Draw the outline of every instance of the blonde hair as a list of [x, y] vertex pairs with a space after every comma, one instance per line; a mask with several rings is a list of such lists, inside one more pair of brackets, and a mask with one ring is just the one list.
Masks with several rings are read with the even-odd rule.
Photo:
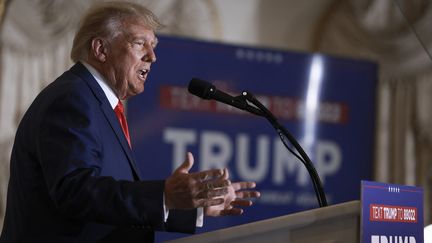
[[162, 27], [162, 25], [156, 16], [152, 12], [142, 5], [130, 2], [119, 1], [117, 2], [102, 2], [90, 8], [82, 18], [77, 32], [74, 38], [71, 53], [71, 57], [72, 61], [77, 62], [81, 60], [87, 60], [93, 38], [98, 37], [107, 38], [111, 40], [123, 31], [123, 23], [127, 21], [134, 21], [142, 23], [151, 29], [156, 30]]

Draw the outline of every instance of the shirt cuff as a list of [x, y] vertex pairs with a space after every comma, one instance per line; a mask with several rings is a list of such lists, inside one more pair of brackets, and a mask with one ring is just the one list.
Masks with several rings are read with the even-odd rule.
[[164, 217], [164, 221], [166, 224], [169, 215], [169, 211], [166, 206], [165, 201], [165, 197], [163, 194], [163, 207]]
[[204, 219], [203, 208], [197, 208], [197, 214], [196, 223], [196, 227], [203, 227]]
[[[203, 208], [197, 208], [196, 226], [197, 227], [203, 227], [204, 219]], [[166, 224], [169, 215], [169, 211], [166, 206], [165, 201], [165, 197], [163, 194], [163, 207], [164, 217], [164, 221]]]

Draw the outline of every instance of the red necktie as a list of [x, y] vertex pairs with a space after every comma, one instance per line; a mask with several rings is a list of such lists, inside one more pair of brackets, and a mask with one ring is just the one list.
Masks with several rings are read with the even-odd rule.
[[117, 105], [114, 110], [119, 121], [125, 136], [128, 142], [130, 147], [131, 147], [130, 137], [129, 134], [127, 122], [126, 118], [124, 114], [124, 108], [122, 103], [119, 99], [119, 101]]

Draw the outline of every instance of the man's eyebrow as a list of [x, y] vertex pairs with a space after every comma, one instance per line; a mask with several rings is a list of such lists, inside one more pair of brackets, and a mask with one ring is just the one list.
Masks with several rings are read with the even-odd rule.
[[156, 36], [153, 43], [153, 47], [156, 47], [158, 45], [159, 41], [159, 40]]
[[147, 38], [148, 37], [142, 36], [135, 36], [131, 35], [131, 39], [133, 39], [130, 41], [135, 40], [142, 40], [146, 42], [150, 42], [150, 44], [154, 47], [156, 47], [158, 45], [159, 41], [157, 37], [155, 37], [152, 41]]

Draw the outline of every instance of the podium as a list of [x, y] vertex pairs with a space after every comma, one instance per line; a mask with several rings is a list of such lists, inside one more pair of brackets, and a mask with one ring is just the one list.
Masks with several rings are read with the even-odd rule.
[[360, 225], [361, 205], [360, 201], [352, 201], [344, 203], [310, 210], [255, 222], [232, 227], [169, 241], [169, 243], [181, 243], [192, 242], [196, 243], [200, 242], [204, 243], [215, 242], [260, 243], [264, 242], [269, 243], [277, 243], [281, 242], [286, 243], [333, 243], [360, 242]]

